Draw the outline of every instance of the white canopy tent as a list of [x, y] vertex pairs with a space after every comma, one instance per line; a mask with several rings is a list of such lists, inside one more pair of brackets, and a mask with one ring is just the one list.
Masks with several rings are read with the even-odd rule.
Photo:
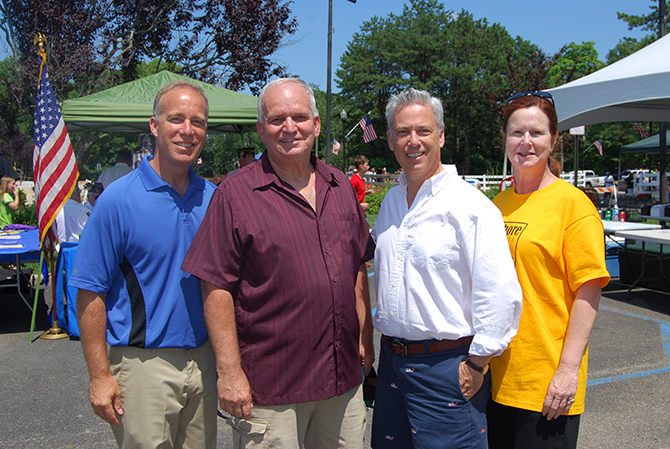
[[667, 35], [635, 53], [594, 73], [548, 91], [554, 96], [560, 131], [583, 125], [624, 121], [643, 121], [670, 122], [670, 35]]

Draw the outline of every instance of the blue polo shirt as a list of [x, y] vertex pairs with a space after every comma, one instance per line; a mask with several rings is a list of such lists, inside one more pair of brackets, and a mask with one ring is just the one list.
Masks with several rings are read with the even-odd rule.
[[204, 321], [202, 296], [199, 279], [180, 269], [181, 265], [205, 213], [216, 185], [199, 177], [189, 168], [190, 182], [183, 198], [161, 178], [149, 163], [150, 156], [143, 160], [139, 168], [111, 184], [98, 199], [81, 236], [70, 284], [76, 288], [106, 295], [107, 323], [107, 341], [112, 346], [134, 346], [144, 348], [176, 348], [191, 349], [205, 344], [207, 337]]

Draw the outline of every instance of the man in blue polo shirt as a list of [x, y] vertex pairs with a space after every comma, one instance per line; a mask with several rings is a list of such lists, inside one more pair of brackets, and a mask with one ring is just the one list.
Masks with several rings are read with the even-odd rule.
[[[82, 344], [90, 375], [89, 398], [95, 413], [110, 423], [120, 448], [168, 447], [181, 448], [214, 448], [216, 444], [216, 369], [204, 322], [200, 280], [179, 268], [205, 213], [215, 186], [196, 175], [190, 165], [199, 157], [206, 137], [208, 102], [202, 89], [184, 80], [167, 84], [157, 94], [149, 127], [156, 138], [156, 155], [145, 158], [138, 169], [110, 185], [99, 198], [82, 235], [70, 283], [79, 290], [77, 301]], [[111, 345], [108, 357], [105, 344]]]

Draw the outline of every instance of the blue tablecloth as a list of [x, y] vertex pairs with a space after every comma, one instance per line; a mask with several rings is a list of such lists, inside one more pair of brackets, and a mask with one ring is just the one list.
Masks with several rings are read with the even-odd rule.
[[[56, 302], [56, 312], [59, 327], [66, 330], [71, 337], [80, 337], [77, 319], [77, 312], [76, 303], [77, 289], [69, 286], [69, 280], [71, 276], [75, 257], [78, 246], [78, 242], [65, 242], [61, 244], [58, 256], [55, 274], [53, 277], [54, 281], [53, 287], [55, 292]], [[66, 302], [62, 301], [65, 295]]]
[[[39, 244], [38, 229], [27, 231], [22, 231], [16, 234], [12, 234], [7, 238], [0, 239], [0, 262], [5, 263], [16, 263], [16, 255], [19, 255], [21, 263], [32, 262], [39, 262]], [[4, 247], [4, 246], [23, 245], [19, 248]]]

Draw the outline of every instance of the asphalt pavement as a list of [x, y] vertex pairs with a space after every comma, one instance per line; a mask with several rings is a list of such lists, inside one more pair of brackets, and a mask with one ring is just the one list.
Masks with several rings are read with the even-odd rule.
[[[626, 299], [626, 288], [615, 281], [605, 289], [591, 340], [586, 409], [581, 421], [579, 448], [670, 448], [670, 295], [643, 289], [633, 290], [630, 300]], [[80, 343], [71, 339], [45, 340], [37, 338], [48, 325], [41, 316], [33, 343], [29, 341], [30, 311], [11, 289], [0, 289], [0, 449], [49, 449], [115, 448], [116, 444], [109, 426], [93, 414], [87, 399], [88, 377]], [[232, 448], [230, 429], [219, 419], [218, 448]], [[38, 311], [43, 316], [46, 307], [42, 297]], [[379, 343], [378, 334], [374, 342]]]

